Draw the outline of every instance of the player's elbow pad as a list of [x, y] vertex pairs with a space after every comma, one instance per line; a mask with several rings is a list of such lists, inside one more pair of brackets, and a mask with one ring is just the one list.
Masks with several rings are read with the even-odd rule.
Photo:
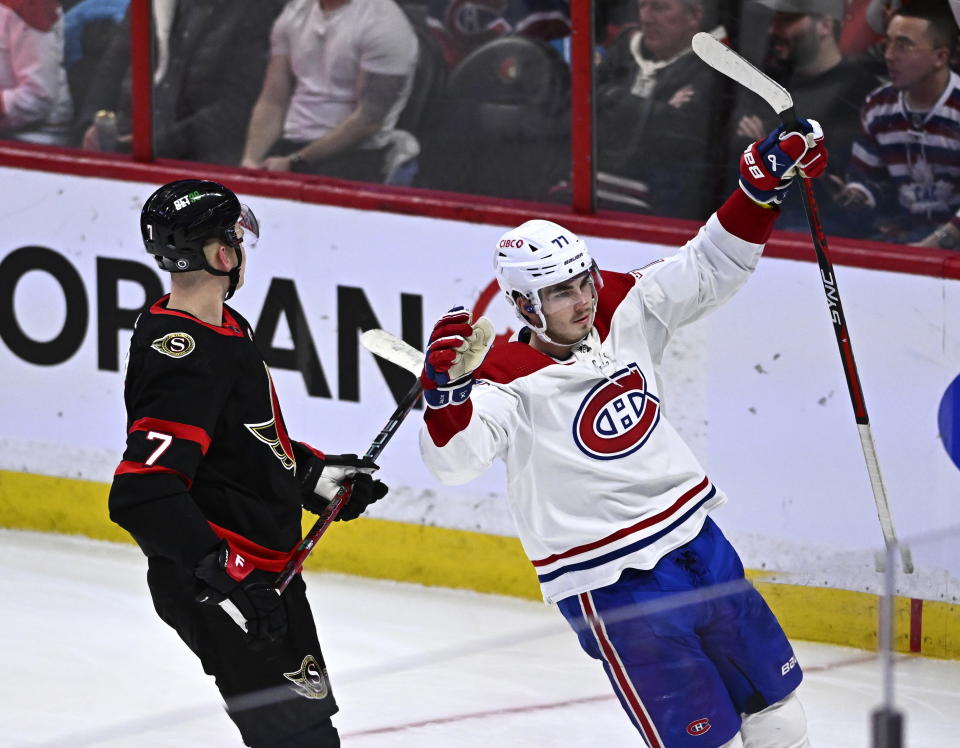
[[111, 520], [131, 534], [147, 555], [160, 555], [171, 559], [187, 568], [192, 568], [197, 561], [220, 541], [190, 495], [176, 476], [156, 474], [152, 475], [122, 475], [115, 477], [108, 502]]
[[183, 482], [173, 474], [157, 473], [155, 474], [127, 474], [115, 476], [109, 495], [108, 504], [110, 519], [117, 524], [128, 529], [121, 519], [129, 517], [131, 512], [135, 512], [138, 506], [149, 504], [159, 499], [184, 492], [185, 488]]

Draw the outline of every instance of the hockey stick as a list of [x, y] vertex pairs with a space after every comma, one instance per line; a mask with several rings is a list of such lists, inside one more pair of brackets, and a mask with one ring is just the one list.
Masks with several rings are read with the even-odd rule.
[[[378, 355], [400, 365], [418, 376], [417, 381], [402, 399], [386, 424], [373, 440], [363, 457], [376, 459], [393, 436], [407, 415], [421, 395], [419, 376], [423, 362], [423, 354], [399, 339], [381, 330], [371, 330], [360, 335], [363, 345]], [[306, 559], [329, 526], [336, 518], [349, 498], [351, 486], [344, 486], [318, 516], [311, 529], [299, 544], [275, 583], [278, 592], [282, 593], [296, 574], [301, 571]], [[380, 350], [391, 351], [390, 355], [381, 354]], [[413, 368], [418, 356], [420, 365]]]
[[361, 334], [361, 343], [369, 351], [380, 357], [405, 369], [419, 378], [424, 366], [424, 354], [393, 334], [380, 329], [370, 329]]
[[[832, 264], [829, 258], [827, 239], [821, 223], [811, 181], [800, 174], [803, 187], [802, 195], [823, 284], [848, 387], [879, 520], [885, 543], [888, 548], [898, 545], [886, 492], [883, 482], [860, 381]], [[692, 49], [706, 64], [762, 97], [777, 113], [786, 128], [793, 130], [799, 129], [790, 93], [731, 49], [709, 34], [702, 32], [695, 35], [692, 41]], [[912, 557], [907, 545], [899, 545], [902, 566], [905, 573], [913, 573]], [[877, 560], [878, 571], [883, 569]]]

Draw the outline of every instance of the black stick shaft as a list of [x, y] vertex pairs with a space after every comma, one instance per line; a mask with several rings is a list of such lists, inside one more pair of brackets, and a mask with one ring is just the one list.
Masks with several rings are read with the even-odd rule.
[[[829, 255], [827, 238], [820, 219], [819, 212], [811, 180], [798, 173], [803, 187], [802, 197], [815, 250], [825, 293], [853, 409], [885, 545], [889, 548], [898, 546], [890, 508], [883, 482], [864, 397], [843, 309], [836, 277]], [[781, 121], [789, 131], [801, 131], [793, 107], [780, 113]], [[901, 560], [904, 573], [913, 573], [912, 555], [906, 545], [899, 545]]]
[[[827, 238], [822, 226], [818, 207], [811, 182], [808, 178], [798, 175], [803, 185], [802, 197], [820, 270], [822, 283], [824, 288], [854, 412], [857, 424], [869, 425], [869, 419], [840, 296], [837, 280], [829, 254]], [[788, 130], [799, 130], [799, 124], [793, 108], [781, 112], [781, 121]]]
[[[312, 528], [298, 545], [287, 564], [276, 580], [275, 586], [281, 594], [296, 575], [301, 571], [305, 561], [319, 540], [338, 515], [350, 496], [350, 486], [344, 486], [338, 492], [336, 496], [319, 515]], [[421, 393], [421, 387], [419, 379], [401, 401], [386, 424], [374, 439], [364, 456], [374, 459], [381, 453], [419, 398]]]

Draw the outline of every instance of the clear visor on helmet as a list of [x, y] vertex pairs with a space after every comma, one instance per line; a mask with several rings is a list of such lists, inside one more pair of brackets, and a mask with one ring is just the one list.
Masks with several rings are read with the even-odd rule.
[[582, 273], [568, 280], [539, 290], [540, 305], [544, 314], [549, 315], [579, 306], [585, 308], [593, 306], [597, 299], [596, 274], [591, 270]]
[[250, 207], [242, 203], [238, 225], [243, 229], [242, 238], [242, 242], [245, 249], [250, 250], [254, 249], [258, 242], [260, 234], [260, 229], [258, 220]]

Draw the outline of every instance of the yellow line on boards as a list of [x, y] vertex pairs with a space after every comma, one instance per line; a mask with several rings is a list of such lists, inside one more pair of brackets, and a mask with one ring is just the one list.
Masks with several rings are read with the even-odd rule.
[[[516, 538], [384, 520], [362, 518], [354, 522], [333, 524], [308, 560], [306, 568], [436, 586], [459, 588], [536, 600], [541, 599], [536, 575]], [[109, 520], [107, 509], [108, 485], [96, 482], [0, 470], [0, 527], [80, 535], [102, 540], [132, 542], [128, 534]], [[879, 596], [853, 591], [764, 582], [764, 573], [747, 572], [791, 637], [876, 650]], [[922, 601], [921, 655], [960, 660], [960, 605], [931, 601]], [[895, 608], [895, 644], [897, 651], [910, 652], [911, 600], [897, 597]], [[315, 517], [305, 512], [303, 522], [305, 530], [313, 524]]]

